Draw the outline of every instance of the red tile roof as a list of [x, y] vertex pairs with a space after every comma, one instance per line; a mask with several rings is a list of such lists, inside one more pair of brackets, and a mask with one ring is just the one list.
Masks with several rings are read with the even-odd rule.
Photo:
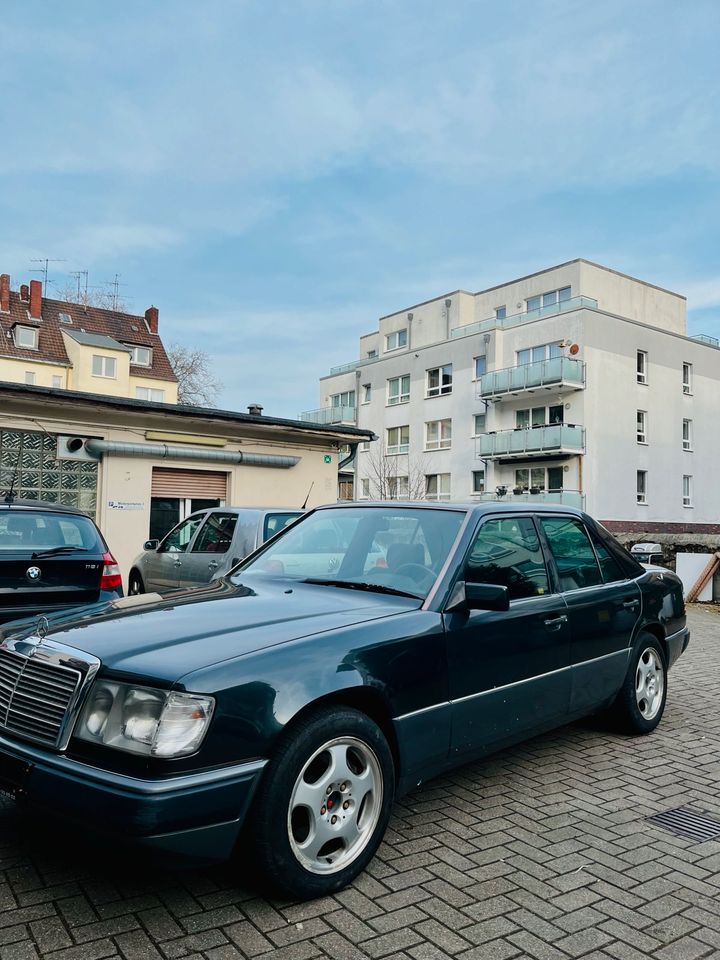
[[[150, 347], [152, 351], [152, 363], [150, 367], [131, 365], [131, 373], [150, 378], [176, 381], [176, 377], [159, 335], [149, 331], [145, 318], [120, 312], [42, 297], [42, 321], [29, 317], [29, 303], [21, 300], [18, 292], [10, 291], [10, 313], [0, 312], [0, 357], [52, 362], [66, 366], [70, 365], [61, 330], [76, 331], [106, 335], [124, 344]], [[39, 331], [38, 350], [17, 347], [11, 331], [15, 324], [36, 327]], [[59, 322], [59, 313], [68, 314], [72, 320], [71, 326]]]

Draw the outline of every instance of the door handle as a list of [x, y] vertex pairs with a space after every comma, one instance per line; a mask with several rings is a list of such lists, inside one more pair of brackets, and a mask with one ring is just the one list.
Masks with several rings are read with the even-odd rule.
[[626, 601], [621, 605], [626, 609], [635, 609], [639, 606], [639, 602], [638, 598], [633, 600]]
[[213, 560], [208, 563], [208, 568], [209, 568], [213, 569], [218, 567], [218, 562]]
[[174, 566], [178, 567], [182, 565], [182, 561], [177, 559], [175, 560], [174, 561]]
[[567, 623], [568, 619], [567, 615], [563, 614], [555, 618], [546, 619], [544, 623], [546, 627], [552, 630], [556, 630], [560, 628], [564, 623]]

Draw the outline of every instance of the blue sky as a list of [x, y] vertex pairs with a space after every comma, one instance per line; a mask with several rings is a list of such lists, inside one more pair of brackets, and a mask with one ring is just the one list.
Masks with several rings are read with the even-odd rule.
[[720, 74], [718, 51], [720, 2], [606, 1], [602, 4], [569, 0], [445, 0], [219, 0], [104, 3], [8, 0], [0, 39], [0, 269], [26, 281], [33, 256], [65, 258], [50, 275], [63, 282], [62, 270], [89, 269], [91, 284], [121, 275], [130, 308], [140, 313], [152, 302], [159, 306], [163, 338], [203, 347], [212, 355], [225, 388], [219, 403], [240, 409], [258, 400], [269, 414], [291, 416], [318, 404], [318, 376], [357, 355], [357, 336], [373, 328], [378, 316], [459, 287], [473, 291], [580, 255], [688, 295], [690, 332], [720, 336]]

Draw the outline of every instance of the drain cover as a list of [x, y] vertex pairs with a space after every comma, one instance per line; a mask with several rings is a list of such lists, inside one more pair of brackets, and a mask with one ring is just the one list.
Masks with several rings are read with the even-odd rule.
[[699, 842], [703, 842], [720, 838], [720, 821], [712, 818], [706, 813], [686, 807], [679, 807], [645, 818], [650, 822], [659, 826], [678, 836], [683, 837]]

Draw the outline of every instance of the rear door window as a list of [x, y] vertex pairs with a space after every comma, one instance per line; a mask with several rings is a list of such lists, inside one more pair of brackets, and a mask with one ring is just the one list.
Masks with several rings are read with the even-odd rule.
[[627, 576], [620, 566], [618, 562], [605, 545], [597, 536], [593, 536], [593, 544], [598, 557], [604, 582], [608, 583], [626, 580]]
[[465, 562], [463, 576], [466, 582], [507, 586], [510, 600], [548, 594], [549, 590], [548, 574], [537, 531], [532, 519], [528, 517], [492, 519], [485, 521], [479, 530]]
[[207, 517], [192, 546], [192, 553], [225, 553], [229, 550], [232, 543], [235, 527], [238, 519], [237, 514], [212, 512]]
[[548, 542], [549, 547], [558, 570], [561, 591], [565, 591], [602, 584], [603, 578], [592, 544], [583, 524], [577, 518], [565, 516], [540, 517], [539, 520]]

